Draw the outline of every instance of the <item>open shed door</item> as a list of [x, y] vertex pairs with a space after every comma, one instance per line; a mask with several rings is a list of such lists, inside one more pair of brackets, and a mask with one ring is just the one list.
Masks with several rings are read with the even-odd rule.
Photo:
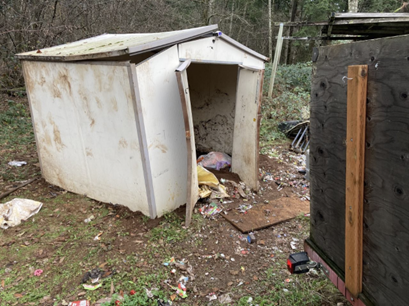
[[193, 122], [190, 97], [187, 74], [187, 69], [192, 61], [188, 60], [180, 65], [176, 70], [176, 74], [183, 111], [185, 130], [187, 149], [187, 188], [186, 211], [186, 226], [190, 225], [193, 210], [198, 198], [198, 183], [197, 166], [196, 159], [197, 161], [196, 153]]
[[260, 115], [259, 117], [262, 87], [263, 74], [264, 70], [259, 70], [239, 65], [239, 69], [237, 89], [235, 118], [233, 142], [232, 163], [232, 171], [238, 174], [245, 184], [254, 190], [258, 190], [258, 171], [259, 149], [259, 125]]

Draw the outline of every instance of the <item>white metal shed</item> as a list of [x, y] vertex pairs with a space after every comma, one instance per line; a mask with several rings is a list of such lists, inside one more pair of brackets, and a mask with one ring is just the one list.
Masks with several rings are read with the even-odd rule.
[[232, 155], [232, 168], [248, 186], [258, 190], [258, 154], [259, 112], [261, 99], [265, 57], [237, 42], [217, 30], [217, 25], [163, 33], [137, 34], [106, 34], [59, 46], [18, 54], [22, 64], [31, 111], [42, 173], [43, 177], [50, 183], [100, 201], [121, 204], [154, 218], [187, 203], [187, 224], [198, 197], [196, 165], [196, 149], [203, 151], [221, 151]]

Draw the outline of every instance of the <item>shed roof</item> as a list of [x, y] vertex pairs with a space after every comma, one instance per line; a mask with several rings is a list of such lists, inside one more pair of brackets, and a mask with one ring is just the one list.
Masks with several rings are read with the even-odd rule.
[[[113, 57], [123, 55], [134, 55], [159, 49], [182, 42], [205, 36], [217, 30], [218, 25], [211, 25], [202, 27], [175, 31], [156, 33], [118, 34], [103, 34], [98, 36], [48, 48], [17, 54], [17, 58], [25, 60], [62, 61], [73, 61]], [[241, 49], [265, 61], [269, 59], [268, 58], [250, 49], [227, 36], [222, 34], [221, 38]]]

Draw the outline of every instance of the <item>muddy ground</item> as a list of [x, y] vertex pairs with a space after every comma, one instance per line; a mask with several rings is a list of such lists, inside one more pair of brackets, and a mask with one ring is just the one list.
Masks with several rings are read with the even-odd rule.
[[[146, 300], [132, 305], [156, 305], [159, 298], [173, 301], [173, 305], [241, 305], [334, 305], [345, 300], [322, 273], [316, 270], [300, 276], [290, 275], [286, 267], [286, 259], [289, 254], [303, 250], [303, 240], [309, 236], [309, 216], [301, 214], [291, 220], [254, 232], [258, 242], [250, 244], [246, 239], [247, 235], [241, 232], [222, 216], [223, 212], [211, 218], [204, 218], [198, 210], [206, 203], [198, 203], [194, 212], [192, 224], [188, 229], [184, 227], [185, 206], [181, 207], [174, 212], [157, 219], [152, 220], [123, 206], [98, 202], [81, 195], [72, 194], [49, 184], [40, 177], [40, 171], [33, 141], [8, 147], [7, 143], [1, 144], [0, 151], [3, 156], [0, 183], [0, 194], [10, 190], [28, 179], [39, 178], [0, 201], [4, 203], [16, 197], [33, 199], [44, 203], [39, 213], [20, 225], [0, 232], [0, 305], [63, 305], [76, 300], [86, 299], [94, 303], [103, 298], [108, 298], [113, 294], [125, 295], [133, 289]], [[232, 203], [222, 204], [216, 201], [227, 214], [242, 204], [263, 205], [284, 197], [293, 197], [309, 202], [309, 185], [299, 168], [303, 166], [303, 156], [288, 151], [286, 143], [270, 148], [267, 155], [260, 155], [260, 191], [242, 199], [234, 188], [227, 189], [233, 197], [224, 200]], [[104, 270], [107, 277], [101, 280], [103, 286], [93, 291], [84, 290], [81, 284], [84, 274], [94, 268]], [[186, 285], [188, 298], [178, 297], [172, 286], [177, 286], [181, 276], [189, 277]], [[4, 160], [25, 160], [29, 164], [20, 169], [7, 165]], [[185, 266], [163, 265], [173, 258], [178, 262], [183, 261]], [[44, 270], [40, 276], [33, 276], [36, 269]], [[149, 299], [146, 295], [147, 288], [155, 295]], [[92, 222], [83, 222], [90, 217]], [[190, 265], [192, 271], [185, 271]]]

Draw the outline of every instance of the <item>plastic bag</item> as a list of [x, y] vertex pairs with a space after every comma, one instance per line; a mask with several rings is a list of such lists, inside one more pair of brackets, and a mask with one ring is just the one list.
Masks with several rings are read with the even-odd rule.
[[200, 156], [197, 161], [198, 165], [208, 168], [219, 170], [227, 166], [230, 167], [231, 165], [232, 160], [230, 156], [224, 153], [220, 152], [210, 152], [209, 154], [203, 155]]
[[16, 198], [4, 204], [0, 204], [0, 228], [6, 229], [9, 227], [13, 227], [19, 225], [21, 222], [26, 220], [37, 213], [42, 207], [43, 203], [27, 199]]

